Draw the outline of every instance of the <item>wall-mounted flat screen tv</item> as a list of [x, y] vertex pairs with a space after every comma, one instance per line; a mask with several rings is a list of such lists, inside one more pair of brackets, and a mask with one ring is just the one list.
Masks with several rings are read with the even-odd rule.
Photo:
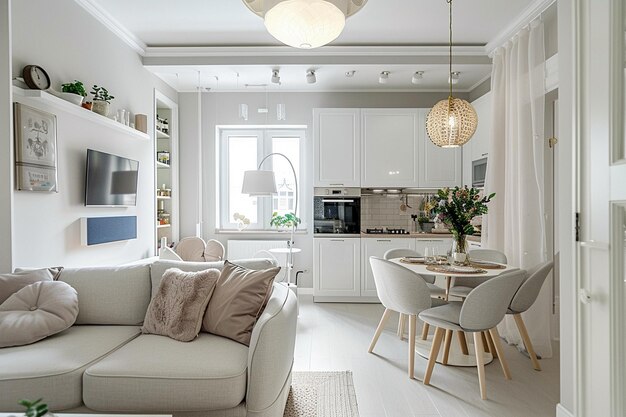
[[85, 200], [85, 206], [127, 207], [136, 205], [138, 173], [139, 162], [134, 160], [90, 149], [87, 149]]

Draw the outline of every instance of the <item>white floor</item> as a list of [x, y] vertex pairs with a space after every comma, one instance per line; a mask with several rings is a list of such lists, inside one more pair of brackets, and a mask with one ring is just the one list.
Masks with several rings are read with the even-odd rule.
[[[452, 417], [463, 416], [532, 417], [554, 416], [559, 393], [559, 374], [558, 347], [555, 351], [556, 358], [541, 360], [542, 372], [532, 370], [529, 359], [510, 346], [504, 346], [513, 379], [506, 382], [497, 359], [486, 367], [488, 400], [484, 401], [480, 399], [476, 368], [447, 367], [436, 364], [430, 386], [424, 386], [421, 381], [424, 374], [426, 360], [416, 355], [415, 380], [409, 380], [407, 373], [408, 344], [396, 337], [397, 315], [391, 318], [375, 349], [375, 354], [368, 354], [367, 349], [384, 308], [378, 304], [344, 304], [312, 303], [312, 296], [301, 296], [294, 370], [303, 371], [350, 370], [353, 374], [359, 409], [361, 417]], [[418, 334], [422, 324], [418, 322]]]

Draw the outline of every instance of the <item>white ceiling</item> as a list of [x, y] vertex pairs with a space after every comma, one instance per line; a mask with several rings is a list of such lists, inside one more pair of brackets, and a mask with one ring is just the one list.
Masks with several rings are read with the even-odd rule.
[[[266, 31], [262, 20], [247, 9], [241, 0], [92, 0], [90, 1], [109, 14], [148, 46], [259, 46], [280, 45]], [[446, 44], [448, 40], [448, 6], [445, 0], [369, 0], [364, 8], [346, 21], [346, 29], [332, 45], [437, 45]], [[483, 45], [493, 39], [531, 4], [533, 0], [459, 0], [454, 3], [454, 27], [456, 43], [468, 45]]]
[[[412, 60], [412, 51], [398, 58], [385, 52], [403, 48], [446, 45], [448, 41], [448, 5], [445, 0], [369, 0], [363, 9], [347, 20], [345, 30], [330, 47], [367, 47], [359, 54], [324, 59], [314, 56], [320, 50], [305, 51], [286, 48], [293, 55], [273, 59], [263, 47], [281, 46], [265, 29], [263, 20], [248, 10], [241, 0], [75, 0], [110, 27], [142, 52], [149, 51], [143, 60], [147, 68], [179, 91], [195, 91], [198, 85], [198, 70], [202, 87], [225, 91], [246, 89], [245, 84], [267, 84], [267, 90], [298, 91], [443, 91], [447, 89], [448, 68], [445, 50], [443, 55], [419, 58], [419, 51]], [[489, 76], [491, 69], [488, 58], [471, 62], [472, 56], [486, 58], [485, 45], [499, 39], [519, 23], [521, 17], [527, 17], [548, 0], [456, 0], [454, 4], [454, 34], [456, 53], [470, 57], [454, 66], [454, 71], [461, 71], [460, 83], [454, 87], [458, 91], [470, 91]], [[220, 60], [201, 62], [203, 52], [188, 47], [231, 47]], [[308, 69], [316, 69], [318, 82], [312, 85], [306, 83], [305, 74]], [[272, 68], [280, 68], [282, 85], [270, 84]], [[425, 71], [423, 84], [412, 85], [411, 76], [416, 71]], [[382, 85], [377, 82], [381, 71], [391, 71], [389, 82]], [[236, 47], [252, 47], [258, 54], [242, 55]], [[161, 53], [169, 54], [169, 58], [155, 64], [150, 58]], [[368, 54], [377, 48], [378, 59], [367, 60]], [[346, 78], [344, 73], [354, 69], [357, 74], [352, 78]]]

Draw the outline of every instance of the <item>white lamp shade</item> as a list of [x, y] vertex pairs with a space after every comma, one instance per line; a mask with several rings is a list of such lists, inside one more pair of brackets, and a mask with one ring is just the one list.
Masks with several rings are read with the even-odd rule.
[[242, 194], [247, 194], [251, 196], [269, 196], [277, 194], [275, 175], [273, 171], [261, 170], [252, 170], [250, 171], [245, 171], [242, 189]]
[[281, 42], [292, 47], [305, 49], [316, 48], [328, 44], [337, 38], [344, 29], [346, 15], [336, 6], [328, 1], [322, 0], [286, 0], [277, 4], [265, 13], [264, 19], [266, 28], [271, 35]]

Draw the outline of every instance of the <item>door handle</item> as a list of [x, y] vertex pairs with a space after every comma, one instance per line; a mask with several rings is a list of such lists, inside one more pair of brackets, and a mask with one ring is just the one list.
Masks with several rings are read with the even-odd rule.
[[588, 305], [591, 303], [592, 299], [591, 295], [589, 293], [586, 289], [579, 289], [579, 301], [583, 304]]

